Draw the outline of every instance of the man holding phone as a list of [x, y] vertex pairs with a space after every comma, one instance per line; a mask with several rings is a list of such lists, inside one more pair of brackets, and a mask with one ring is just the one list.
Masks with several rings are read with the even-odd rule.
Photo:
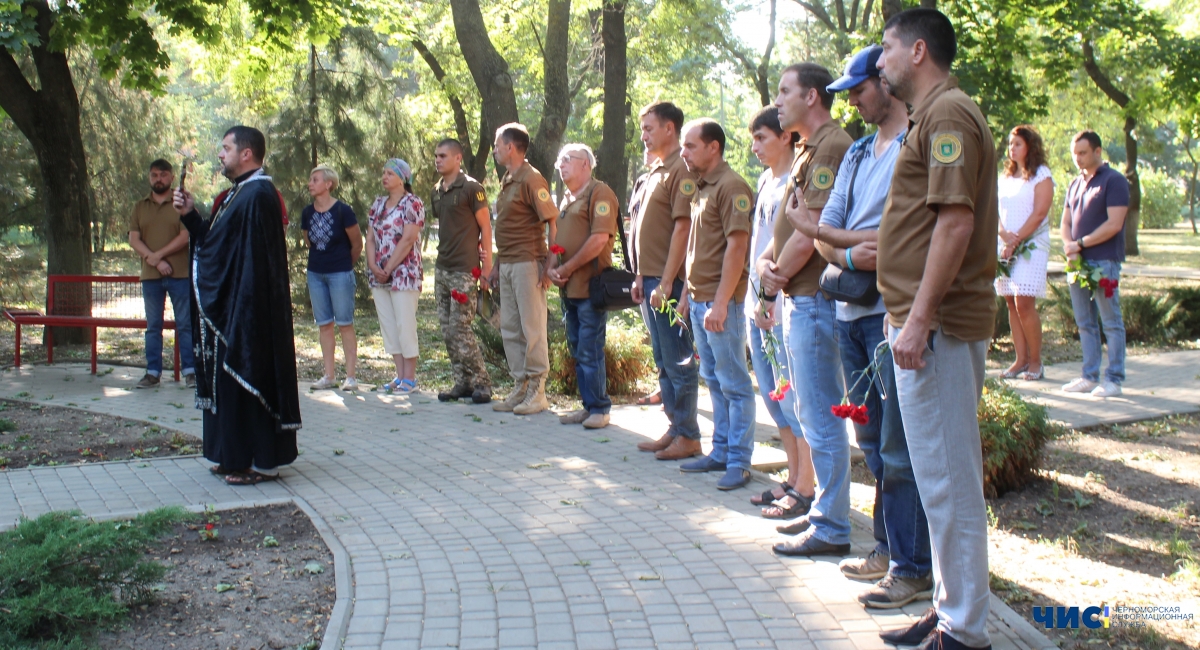
[[188, 234], [172, 204], [173, 166], [163, 158], [151, 162], [149, 172], [150, 194], [134, 206], [128, 228], [130, 246], [142, 258], [141, 277], [147, 325], [145, 336], [146, 373], [136, 385], [138, 389], [154, 388], [160, 384], [163, 364], [162, 358], [164, 314], [166, 297], [170, 296], [175, 319], [183, 375], [188, 387], [195, 386], [194, 363], [191, 332]]

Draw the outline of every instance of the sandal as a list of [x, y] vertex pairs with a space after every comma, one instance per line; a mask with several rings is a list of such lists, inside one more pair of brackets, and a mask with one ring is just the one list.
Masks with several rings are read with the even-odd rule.
[[765, 491], [760, 495], [750, 497], [750, 504], [757, 506], [762, 506], [770, 504], [782, 498], [787, 495], [787, 490], [790, 486], [785, 482], [780, 482], [778, 486], [784, 488], [784, 495], [779, 497], [775, 496], [775, 488]]
[[253, 470], [243, 473], [233, 473], [226, 476], [225, 481], [227, 484], [236, 486], [251, 485], [256, 485], [263, 482], [268, 482], [278, 480], [279, 475], [267, 475]]
[[402, 382], [399, 378], [396, 378], [391, 381], [384, 384], [383, 387], [384, 391], [390, 394], [391, 393], [397, 392], [400, 387]]
[[1007, 370], [1001, 373], [1000, 373], [999, 377], [1003, 379], [1014, 379], [1018, 378], [1021, 374], [1026, 372], [1029, 366], [1027, 364], [1018, 369], [1012, 370]]
[[1041, 381], [1044, 377], [1044, 364], [1037, 369], [1039, 370], [1035, 373], [1027, 370], [1021, 373], [1018, 378], [1023, 381]]
[[662, 401], [660, 390], [653, 393], [642, 397], [637, 400], [637, 405], [644, 406], [660, 404]]
[[789, 519], [807, 514], [810, 510], [813, 498], [805, 497], [789, 486], [785, 496], [792, 498], [794, 501], [793, 505], [787, 507], [777, 506], [772, 506], [762, 509], [761, 516], [766, 519]]
[[237, 472], [230, 470], [219, 464], [209, 468], [210, 473], [220, 476], [226, 476]]

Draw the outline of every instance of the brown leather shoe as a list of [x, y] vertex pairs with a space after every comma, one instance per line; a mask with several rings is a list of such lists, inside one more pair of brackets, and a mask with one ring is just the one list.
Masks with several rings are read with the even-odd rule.
[[666, 449], [659, 451], [655, 454], [655, 458], [659, 460], [679, 460], [693, 457], [702, 454], [701, 443], [697, 440], [693, 440], [681, 435], [676, 437]]
[[658, 452], [663, 450], [670, 446], [674, 438], [669, 432], [664, 434], [661, 438], [656, 441], [650, 442], [644, 442], [638, 443], [637, 447], [639, 451], [654, 452]]

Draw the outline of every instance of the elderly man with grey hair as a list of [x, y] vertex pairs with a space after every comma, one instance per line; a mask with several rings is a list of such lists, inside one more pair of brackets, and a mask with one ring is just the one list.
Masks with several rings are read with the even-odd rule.
[[614, 192], [607, 184], [591, 177], [596, 160], [592, 150], [585, 144], [566, 144], [560, 152], [556, 164], [565, 186], [558, 219], [555, 242], [548, 265], [548, 275], [552, 283], [559, 287], [569, 349], [575, 360], [577, 382], [583, 408], [559, 417], [562, 424], [581, 424], [589, 430], [608, 426], [611, 403], [606, 388], [604, 347], [606, 338], [607, 311], [593, 307], [589, 298], [589, 282], [601, 270], [610, 266], [614, 240], [619, 224], [619, 202]]

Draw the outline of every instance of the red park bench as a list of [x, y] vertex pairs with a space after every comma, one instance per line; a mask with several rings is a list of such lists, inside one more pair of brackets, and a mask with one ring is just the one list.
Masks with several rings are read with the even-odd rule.
[[[47, 309], [45, 314], [38, 311], [3, 307], [3, 317], [15, 324], [15, 367], [21, 366], [21, 326], [46, 326], [47, 363], [53, 363], [54, 357], [53, 327], [87, 328], [91, 335], [91, 373], [97, 373], [97, 329], [112, 328], [145, 330], [147, 326], [140, 277], [131, 276], [50, 275], [47, 279]], [[180, 381], [180, 360], [178, 336], [174, 344], [174, 380]], [[175, 330], [175, 321], [164, 320], [163, 330]]]

